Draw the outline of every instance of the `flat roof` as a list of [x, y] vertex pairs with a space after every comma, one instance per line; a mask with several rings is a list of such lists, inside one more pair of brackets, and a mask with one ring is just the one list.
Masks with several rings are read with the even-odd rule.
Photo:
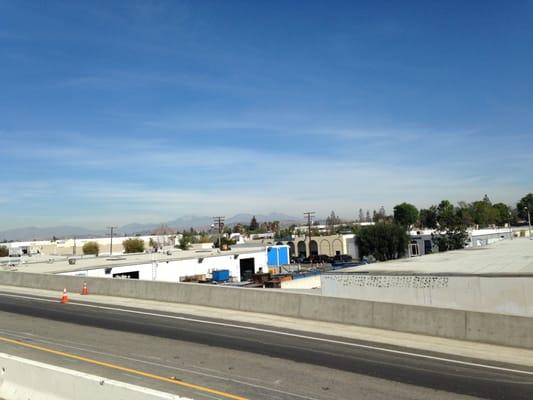
[[518, 238], [511, 240], [502, 240], [486, 246], [469, 248], [461, 250], [451, 251], [370, 264], [357, 267], [352, 267], [331, 272], [336, 273], [407, 274], [434, 274], [457, 275], [533, 275], [533, 241], [526, 238]]
[[[50, 273], [50, 274], [83, 270], [97, 269], [111, 267], [145, 264], [155, 261], [160, 262], [185, 260], [203, 258], [256, 253], [265, 251], [266, 247], [261, 246], [241, 248], [236, 245], [227, 251], [220, 251], [217, 249], [205, 249], [189, 250], [185, 251], [176, 249], [170, 250], [170, 255], [165, 251], [154, 253], [145, 253], [129, 254], [109, 256], [74, 256], [65, 257], [39, 255], [41, 256], [22, 257], [19, 263], [13, 269], [8, 267], [4, 262], [1, 268], [23, 272], [44, 273]], [[71, 258], [76, 258], [76, 263], [72, 265], [67, 261]]]

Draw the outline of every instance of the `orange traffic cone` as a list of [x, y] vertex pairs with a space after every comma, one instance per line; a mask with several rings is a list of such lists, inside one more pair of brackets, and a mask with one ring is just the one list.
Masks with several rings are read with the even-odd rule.
[[61, 298], [61, 299], [60, 303], [64, 304], [68, 303], [69, 300], [67, 290], [65, 287]]
[[88, 283], [84, 282], [82, 290], [81, 295], [88, 295], [89, 293], [88, 289], [87, 284]]

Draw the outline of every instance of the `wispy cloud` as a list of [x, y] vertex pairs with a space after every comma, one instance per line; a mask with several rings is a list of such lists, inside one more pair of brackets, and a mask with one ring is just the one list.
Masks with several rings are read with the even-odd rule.
[[[101, 170], [114, 170], [129, 159], [128, 170], [143, 166], [154, 176], [160, 176], [155, 184], [148, 178], [135, 183], [135, 179], [124, 177], [120, 171], [104, 179], [86, 173], [78, 179], [51, 177], [36, 181], [29, 180], [24, 183], [9, 183], [2, 189], [11, 194], [0, 211], [8, 225], [16, 219], [10, 215], [14, 209], [34, 202], [37, 198], [45, 204], [55, 201], [55, 206], [47, 211], [50, 224], [60, 215], [69, 221], [86, 221], [85, 213], [95, 213], [90, 225], [99, 226], [111, 219], [117, 223], [163, 221], [180, 215], [193, 213], [207, 215], [214, 213], [262, 212], [281, 211], [299, 215], [303, 209], [311, 208], [322, 215], [327, 215], [331, 209], [346, 217], [354, 217], [359, 208], [378, 208], [382, 205], [391, 210], [394, 204], [404, 201], [412, 202], [421, 207], [435, 203], [444, 198], [454, 201], [478, 199], [487, 192], [495, 201], [514, 202], [523, 194], [523, 186], [511, 179], [504, 179], [483, 175], [463, 174], [455, 170], [437, 172], [426, 165], [396, 165], [392, 163], [361, 161], [356, 158], [335, 160], [328, 157], [308, 157], [300, 155], [284, 158], [272, 153], [230, 148], [167, 150], [158, 145], [147, 145], [149, 149], [133, 141], [125, 156], [118, 154], [116, 159], [110, 158], [109, 153], [90, 150], [95, 158], [87, 163], [88, 154], [83, 153], [80, 145], [74, 155], [67, 150], [27, 152], [31, 156], [55, 157], [62, 155], [60, 162], [74, 166], [78, 157], [85, 168]], [[46, 221], [41, 207], [32, 206], [25, 212], [28, 217]], [[185, 183], [175, 174], [192, 174], [192, 180]], [[206, 174], [196, 171], [203, 168], [207, 170]]]
[[82, 89], [94, 91], [124, 90], [130, 88], [149, 88], [153, 90], [158, 89], [184, 88], [205, 91], [227, 92], [245, 94], [257, 93], [252, 87], [238, 84], [224, 83], [228, 79], [223, 79], [197, 73], [175, 73], [171, 74], [131, 70], [109, 70], [76, 75], [56, 81], [50, 86], [58, 88]]
[[148, 127], [153, 127], [178, 132], [202, 133], [215, 131], [251, 130], [256, 134], [304, 137], [304, 136], [321, 137], [326, 137], [336, 140], [352, 141], [362, 139], [390, 139], [411, 141], [425, 137], [428, 133], [427, 129], [420, 127], [409, 128], [387, 127], [362, 126], [355, 121], [333, 115], [329, 116], [323, 116], [312, 113], [295, 111], [289, 112], [282, 110], [248, 110], [244, 111], [226, 113], [216, 112], [194, 111], [184, 114], [161, 116], [145, 120], [143, 124]]

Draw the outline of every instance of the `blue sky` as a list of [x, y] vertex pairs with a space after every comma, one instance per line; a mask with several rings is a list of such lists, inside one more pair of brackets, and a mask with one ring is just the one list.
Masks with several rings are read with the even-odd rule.
[[0, 219], [2, 228], [72, 224], [94, 227], [132, 222], [159, 222], [187, 214], [230, 215], [240, 212], [263, 213], [274, 211], [297, 215], [311, 209], [325, 216], [331, 210], [344, 217], [356, 217], [359, 208], [378, 209], [382, 204], [388, 209], [405, 200], [423, 208], [443, 199], [473, 201], [487, 193], [493, 201], [513, 203], [533, 188], [533, 28], [533, 1], [310, 2], [196, 1], [56, 2], [0, 1]]

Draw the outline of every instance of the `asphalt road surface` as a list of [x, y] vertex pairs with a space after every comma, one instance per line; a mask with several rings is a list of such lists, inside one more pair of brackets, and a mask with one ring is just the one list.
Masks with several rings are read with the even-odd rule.
[[63, 305], [55, 299], [33, 296], [19, 296], [0, 292], [0, 351], [98, 375], [198, 399], [224, 399], [233, 398], [294, 400], [299, 399], [448, 399], [477, 398], [500, 399], [533, 399], [533, 371], [518, 366], [489, 364], [485, 362], [374, 344], [342, 338], [226, 321], [109, 305], [71, 302]]

